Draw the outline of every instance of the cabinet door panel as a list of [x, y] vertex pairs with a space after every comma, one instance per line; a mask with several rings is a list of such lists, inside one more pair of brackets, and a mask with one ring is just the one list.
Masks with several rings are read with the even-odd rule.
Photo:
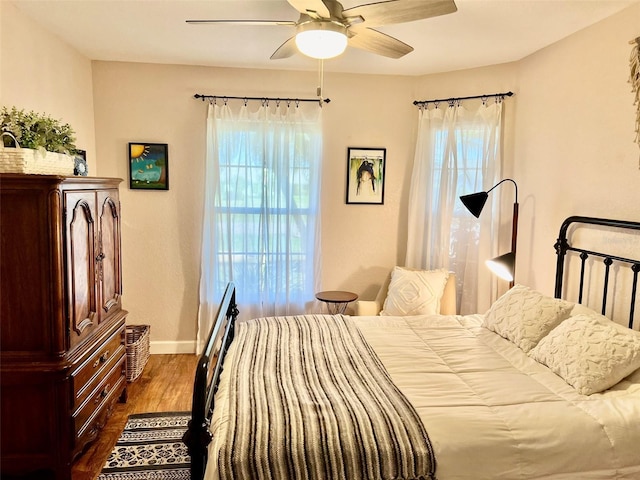
[[57, 272], [52, 272], [52, 265], [56, 265], [55, 258], [52, 254], [52, 237], [49, 233], [50, 214], [48, 192], [36, 187], [24, 187], [2, 184], [0, 194], [0, 298], [0, 316], [1, 322], [0, 349], [1, 353], [16, 352], [27, 352], [45, 355], [52, 351], [61, 351], [66, 348], [61, 342], [62, 337], [54, 334], [56, 330], [42, 327], [42, 318], [55, 318], [56, 300], [62, 298], [62, 288], [56, 288]]
[[120, 233], [119, 203], [117, 190], [98, 191], [99, 224], [101, 261], [100, 280], [100, 299], [102, 311], [100, 321], [106, 319], [111, 313], [120, 309], [122, 288], [121, 284]]
[[70, 323], [70, 346], [73, 347], [89, 336], [97, 326], [96, 271], [95, 226], [95, 192], [65, 192], [66, 220], [66, 244], [68, 299], [68, 311]]

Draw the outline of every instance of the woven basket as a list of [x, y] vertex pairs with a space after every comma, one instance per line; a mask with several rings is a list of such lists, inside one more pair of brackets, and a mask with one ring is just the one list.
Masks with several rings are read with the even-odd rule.
[[[10, 173], [33, 174], [73, 176], [74, 172], [75, 162], [73, 157], [69, 155], [26, 148], [5, 148], [3, 142], [0, 142], [0, 173]], [[12, 135], [7, 132], [3, 132], [3, 136], [8, 135], [15, 139]]]
[[132, 325], [126, 327], [126, 354], [127, 358], [126, 371], [127, 381], [132, 382], [140, 376], [144, 369], [149, 358], [150, 342], [150, 325]]

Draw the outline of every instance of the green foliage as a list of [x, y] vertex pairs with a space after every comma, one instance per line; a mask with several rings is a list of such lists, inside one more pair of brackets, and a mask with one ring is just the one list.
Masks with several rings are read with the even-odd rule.
[[[3, 106], [0, 115], [2, 122], [2, 132], [12, 133], [21, 148], [41, 149], [58, 153], [75, 154], [77, 150], [75, 143], [75, 133], [71, 126], [44, 114], [40, 114], [32, 111], [28, 112], [12, 107], [10, 110]], [[4, 147], [16, 147], [14, 141], [7, 135], [3, 135]]]

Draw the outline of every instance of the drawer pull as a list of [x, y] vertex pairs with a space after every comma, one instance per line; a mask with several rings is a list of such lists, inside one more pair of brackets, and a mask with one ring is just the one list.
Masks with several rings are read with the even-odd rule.
[[98, 394], [94, 400], [94, 403], [98, 403], [108, 395], [111, 385], [109, 384], [107, 384], [102, 391]]
[[105, 363], [107, 360], [111, 351], [107, 350], [97, 359], [96, 359], [93, 365], [93, 368], [95, 368], [102, 363]]

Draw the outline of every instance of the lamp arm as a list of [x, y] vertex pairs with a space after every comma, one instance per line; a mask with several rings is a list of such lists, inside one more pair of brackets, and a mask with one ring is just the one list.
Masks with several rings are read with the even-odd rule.
[[505, 178], [489, 189], [487, 192], [488, 193], [490, 192], [501, 184], [506, 181], [509, 181], [513, 183], [515, 187], [515, 203], [518, 203], [518, 188], [517, 184], [514, 180], [509, 178]]

